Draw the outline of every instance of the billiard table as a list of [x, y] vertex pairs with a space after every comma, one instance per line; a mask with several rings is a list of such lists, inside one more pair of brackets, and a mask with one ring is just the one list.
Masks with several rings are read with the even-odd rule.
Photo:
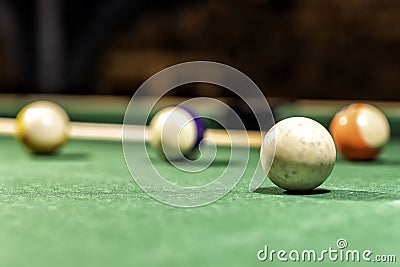
[[[319, 188], [311, 192], [294, 194], [278, 188], [267, 179], [256, 192], [249, 192], [248, 188], [253, 171], [259, 160], [259, 149], [251, 148], [248, 167], [238, 185], [229, 193], [214, 203], [196, 208], [181, 208], [165, 205], [155, 200], [142, 191], [131, 176], [126, 166], [120, 140], [70, 140], [59, 153], [49, 156], [31, 155], [11, 136], [0, 136], [0, 147], [0, 266], [262, 266], [285, 265], [284, 258], [278, 259], [277, 253], [263, 262], [266, 250], [303, 251], [314, 250], [318, 253], [329, 248], [344, 251], [350, 250], [371, 251], [370, 260], [375, 260], [375, 256], [383, 255], [387, 261], [399, 260], [400, 219], [400, 143], [397, 131], [393, 130], [391, 139], [377, 160], [365, 162], [347, 162], [339, 155], [331, 177]], [[307, 102], [292, 103], [275, 110], [275, 118], [280, 119], [287, 116], [300, 115], [313, 116], [326, 124], [334, 107], [322, 104], [318, 110], [318, 105]], [[210, 177], [223, 171], [229, 160], [230, 148], [218, 147], [217, 158], [206, 171], [191, 178], [190, 184], [210, 182]], [[177, 183], [186, 183], [188, 176], [178, 175], [176, 170], [149, 149], [153, 164]], [[90, 117], [71, 107], [71, 117], [97, 121], [95, 112]], [[123, 115], [123, 105], [117, 105], [110, 116], [116, 123]], [[323, 264], [341, 266], [346, 263], [326, 257]], [[147, 168], [142, 157], [138, 157], [133, 163], [136, 168]], [[389, 113], [392, 130], [399, 126], [395, 111], [392, 119]], [[363, 259], [354, 265], [365, 266]], [[238, 168], [234, 161], [230, 168]]]

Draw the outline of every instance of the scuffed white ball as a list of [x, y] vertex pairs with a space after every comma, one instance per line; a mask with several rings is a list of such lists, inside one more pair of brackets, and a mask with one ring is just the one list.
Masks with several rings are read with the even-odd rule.
[[[264, 138], [261, 148], [260, 155], [261, 164], [266, 172], [271, 181], [278, 186], [286, 190], [295, 191], [302, 191], [311, 190], [319, 186], [328, 178], [332, 171], [336, 160], [336, 150], [334, 142], [328, 131], [319, 123], [311, 119], [303, 117], [291, 117], [278, 122], [275, 126], [270, 129]], [[269, 155], [274, 151], [273, 147], [275, 144], [275, 155]], [[273, 159], [272, 166], [270, 160]]]

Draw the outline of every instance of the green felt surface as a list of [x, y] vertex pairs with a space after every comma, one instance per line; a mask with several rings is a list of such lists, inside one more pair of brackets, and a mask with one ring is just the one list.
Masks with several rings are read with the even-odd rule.
[[[185, 209], [163, 205], [144, 194], [133, 181], [125, 165], [121, 144], [116, 142], [72, 141], [66, 145], [60, 154], [50, 157], [29, 155], [13, 138], [0, 136], [0, 266], [262, 266], [288, 265], [280, 262], [258, 262], [256, 252], [267, 245], [272, 249], [308, 249], [321, 250], [336, 246], [337, 238], [346, 238], [350, 249], [370, 250], [377, 254], [395, 254], [399, 262], [400, 188], [400, 140], [391, 140], [378, 161], [351, 163], [338, 159], [332, 175], [316, 194], [290, 195], [277, 188], [268, 180], [255, 194], [247, 191], [251, 170], [258, 161], [258, 150], [252, 150], [249, 169], [237, 187], [221, 200], [201, 208]], [[173, 174], [175, 170], [164, 162], [155, 160], [154, 164], [164, 172]], [[325, 261], [325, 265], [342, 267], [345, 263]], [[219, 149], [219, 157], [223, 158], [230, 154], [225, 149]], [[211, 166], [211, 172], [218, 173], [223, 166]], [[138, 157], [137, 168], [145, 168], [141, 161]], [[356, 263], [355, 266], [367, 266], [375, 264]], [[393, 262], [377, 266], [396, 266]], [[310, 266], [304, 263], [295, 263], [296, 266]]]
[[63, 95], [65, 96], [53, 95], [0, 95], [0, 117], [6, 117], [15, 118], [20, 110], [26, 105], [35, 101], [51, 101], [56, 103], [62, 107], [68, 114], [72, 121], [94, 122], [101, 123], [122, 123], [127, 105], [129, 102], [129, 97], [103, 97], [99, 96], [95, 97], [88, 96], [84, 97]]
[[[62, 107], [68, 114], [71, 121], [98, 123], [105, 123], [122, 124], [124, 120], [124, 116], [129, 103], [130, 97], [114, 96], [79, 96], [57, 95], [0, 95], [0, 117], [15, 118], [20, 110], [26, 105], [35, 101], [51, 101], [56, 103]], [[154, 104], [152, 99], [145, 98], [135, 101], [136, 113], [131, 114], [131, 123], [142, 124], [142, 120], [149, 115], [148, 121], [146, 122], [147, 126], [156, 113], [163, 108], [169, 106], [177, 105], [185, 100], [180, 98], [165, 98], [156, 105], [150, 114], [146, 114], [145, 110], [149, 106]], [[211, 117], [220, 121], [225, 121], [225, 110], [215, 105], [205, 105], [206, 108], [200, 105], [191, 107], [198, 114], [204, 116], [203, 120], [208, 128], [221, 128], [220, 124], [206, 117]]]

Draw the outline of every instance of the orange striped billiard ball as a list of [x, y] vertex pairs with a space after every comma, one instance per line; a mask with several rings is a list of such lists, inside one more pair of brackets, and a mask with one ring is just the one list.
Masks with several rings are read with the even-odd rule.
[[388, 142], [390, 134], [390, 129], [388, 121], [384, 113], [374, 106], [363, 103], [355, 103], [344, 108], [335, 115], [330, 125], [330, 131], [338, 150], [342, 155], [345, 158], [349, 160], [372, 160], [379, 154], [384, 145]]

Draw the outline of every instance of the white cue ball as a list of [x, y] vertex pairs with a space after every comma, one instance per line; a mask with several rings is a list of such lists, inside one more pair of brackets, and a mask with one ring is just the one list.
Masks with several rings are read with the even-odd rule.
[[18, 114], [16, 118], [16, 136], [23, 144], [33, 152], [39, 154], [49, 154], [53, 152], [68, 140], [70, 132], [69, 118], [66, 112], [61, 107], [54, 103], [47, 101], [38, 101], [26, 105]]
[[173, 161], [183, 159], [191, 155], [197, 147], [202, 139], [205, 129], [203, 124], [200, 119], [196, 116], [188, 109], [176, 106], [178, 107], [168, 107], [163, 109], [157, 113], [150, 123], [151, 135], [150, 142], [153, 148], [165, 156], [169, 160]]
[[[328, 178], [332, 171], [336, 160], [336, 151], [334, 142], [328, 131], [319, 123], [311, 119], [303, 117], [290, 117], [279, 122], [269, 130], [264, 139], [261, 147], [260, 158], [263, 169], [267, 171], [269, 166], [271, 166], [267, 174], [272, 182], [283, 189], [291, 191], [302, 191], [311, 190], [319, 186]], [[275, 144], [275, 155], [271, 155]], [[270, 160], [273, 159], [272, 165]]]

